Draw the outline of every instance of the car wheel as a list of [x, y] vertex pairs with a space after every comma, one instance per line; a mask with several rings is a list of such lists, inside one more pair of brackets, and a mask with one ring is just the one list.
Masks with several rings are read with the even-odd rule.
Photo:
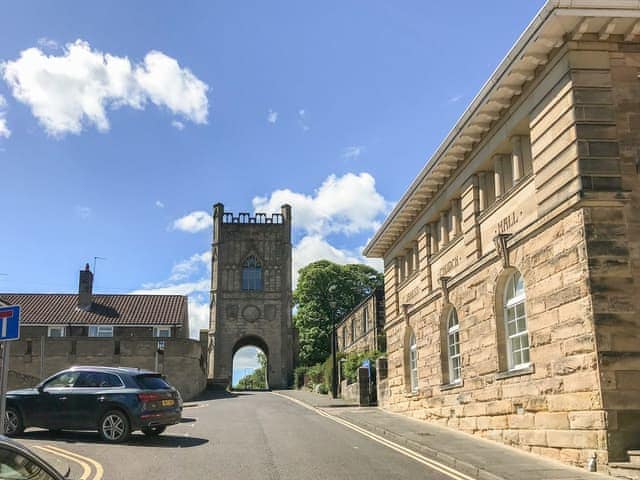
[[117, 443], [125, 441], [128, 437], [130, 432], [129, 422], [127, 417], [121, 410], [110, 410], [102, 418], [99, 425], [99, 433], [103, 440], [112, 443]]
[[9, 436], [19, 435], [24, 431], [24, 427], [21, 415], [19, 411], [14, 407], [6, 407], [5, 416], [5, 434]]
[[145, 427], [140, 430], [146, 435], [149, 436], [157, 436], [161, 434], [166, 430], [166, 426], [157, 426], [153, 427]]

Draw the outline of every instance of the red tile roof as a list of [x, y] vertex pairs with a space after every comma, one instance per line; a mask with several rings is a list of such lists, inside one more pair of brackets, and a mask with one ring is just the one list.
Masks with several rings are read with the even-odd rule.
[[21, 323], [27, 325], [50, 325], [54, 324], [75, 325], [186, 325], [188, 312], [187, 305], [187, 297], [180, 295], [140, 295], [130, 294], [110, 295], [94, 294], [91, 310], [87, 311], [78, 308], [78, 294], [30, 294], [0, 293], [0, 299], [10, 305], [21, 305]]

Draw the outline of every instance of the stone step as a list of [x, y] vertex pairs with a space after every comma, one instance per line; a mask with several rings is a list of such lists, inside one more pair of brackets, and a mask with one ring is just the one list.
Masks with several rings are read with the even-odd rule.
[[640, 464], [640, 450], [628, 450], [627, 453], [628, 454], [630, 463], [635, 464]]
[[630, 462], [613, 462], [608, 464], [609, 475], [613, 477], [618, 479], [631, 480], [640, 480], [640, 464], [633, 464]]

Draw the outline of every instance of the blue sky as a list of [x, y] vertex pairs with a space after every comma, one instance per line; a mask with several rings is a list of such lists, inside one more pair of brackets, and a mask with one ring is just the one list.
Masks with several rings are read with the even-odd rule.
[[296, 267], [323, 257], [342, 262], [358, 261], [363, 246], [540, 7], [543, 1], [386, 2], [365, 0], [312, 2], [247, 1], [139, 2], [133, 9], [128, 2], [11, 2], [3, 5], [3, 28], [0, 52], [0, 170], [2, 177], [2, 221], [5, 232], [0, 243], [0, 285], [0, 292], [74, 292], [79, 269], [99, 255], [95, 283], [96, 292], [160, 291], [189, 294], [194, 331], [207, 323], [210, 224], [205, 215], [217, 201], [231, 211], [274, 210], [285, 200], [294, 206]]

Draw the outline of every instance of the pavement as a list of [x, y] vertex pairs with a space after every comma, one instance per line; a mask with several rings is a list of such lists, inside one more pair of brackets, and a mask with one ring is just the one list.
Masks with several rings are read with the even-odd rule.
[[611, 480], [612, 477], [597, 473], [592, 473], [491, 441], [477, 437], [431, 423], [388, 412], [376, 407], [359, 407], [342, 400], [304, 390], [280, 390], [275, 393], [303, 403], [309, 407], [347, 423], [372, 434], [383, 438], [425, 457], [431, 459], [473, 478], [487, 480]]

